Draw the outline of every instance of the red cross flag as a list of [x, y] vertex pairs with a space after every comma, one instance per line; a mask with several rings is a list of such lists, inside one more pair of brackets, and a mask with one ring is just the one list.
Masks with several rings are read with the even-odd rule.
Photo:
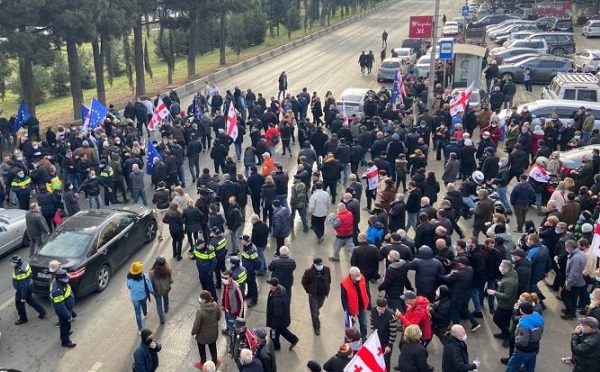
[[153, 115], [149, 123], [148, 124], [148, 129], [151, 130], [155, 130], [158, 124], [165, 118], [170, 114], [168, 109], [162, 99], [163, 98], [159, 98], [157, 105], [153, 113]]
[[453, 98], [450, 102], [450, 113], [453, 117], [460, 112], [464, 112], [465, 111], [473, 90], [474, 88], [474, 82], [472, 82], [466, 90], [461, 92], [461, 93]]
[[342, 112], [343, 124], [344, 126], [348, 126], [349, 122], [348, 117], [346, 110], [345, 102], [343, 102], [342, 105]]
[[233, 102], [230, 102], [228, 111], [227, 116], [227, 135], [232, 138], [233, 141], [235, 141], [238, 135], [238, 130], [237, 115], [234, 106]]
[[386, 372], [386, 367], [383, 352], [377, 332], [378, 331], [374, 331], [361, 348], [357, 352], [348, 365], [344, 368], [344, 372]]
[[591, 248], [593, 253], [598, 257], [600, 257], [600, 218], [595, 224], [594, 231], [594, 235], [591, 244]]

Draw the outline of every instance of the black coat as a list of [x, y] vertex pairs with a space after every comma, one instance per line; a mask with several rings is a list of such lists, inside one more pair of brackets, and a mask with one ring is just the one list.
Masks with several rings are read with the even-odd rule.
[[378, 291], [385, 291], [387, 296], [390, 298], [398, 299], [404, 292], [404, 290], [408, 283], [407, 272], [408, 274], [408, 269], [406, 264], [402, 262], [394, 262], [387, 267], [385, 276], [383, 281], [378, 287]]
[[430, 247], [421, 247], [418, 252], [417, 259], [410, 262], [406, 263], [408, 269], [416, 271], [415, 280], [415, 285], [417, 290], [417, 294], [425, 296], [429, 298], [433, 298], [439, 282], [437, 277], [444, 275], [445, 271], [444, 267], [440, 261], [434, 258], [434, 254]]
[[390, 205], [390, 210], [388, 215], [389, 219], [389, 230], [394, 232], [400, 229], [404, 229], [406, 220], [406, 205], [404, 201], [395, 201]]
[[185, 232], [188, 233], [196, 232], [200, 231], [203, 218], [202, 212], [196, 207], [188, 207], [183, 210], [183, 219], [185, 226]]
[[466, 302], [470, 299], [472, 293], [473, 285], [473, 270], [470, 266], [466, 266], [461, 269], [457, 269], [453, 270], [450, 274], [441, 277], [441, 281], [448, 284], [452, 294], [452, 302], [457, 300], [461, 301]]
[[477, 368], [474, 364], [469, 362], [469, 357], [466, 343], [446, 334], [446, 337], [444, 341], [444, 345], [442, 363], [442, 372], [465, 372], [473, 370]]
[[450, 313], [451, 304], [451, 300], [448, 291], [446, 295], [431, 303], [431, 310], [430, 314], [431, 322], [433, 327], [438, 330], [447, 328], [450, 324], [451, 320]]
[[424, 346], [419, 342], [402, 342], [401, 353], [398, 362], [401, 372], [429, 372], [430, 370], [429, 366], [427, 362], [428, 353]]
[[585, 372], [600, 371], [600, 331], [596, 330], [593, 334], [579, 335], [575, 334], [571, 336], [571, 348], [575, 366], [572, 372]]
[[350, 362], [350, 358], [346, 356], [340, 355], [340, 352], [329, 359], [323, 366], [323, 370], [327, 372], [343, 372], [346, 365]]
[[268, 266], [268, 270], [272, 272], [271, 277], [275, 277], [279, 279], [281, 285], [286, 288], [291, 289], [294, 280], [293, 273], [296, 268], [296, 263], [294, 259], [282, 255], [270, 262]]
[[290, 309], [290, 304], [286, 295], [286, 289], [281, 285], [279, 285], [276, 290], [269, 292], [266, 308], [266, 314], [267, 318], [266, 322], [266, 326], [275, 329], [281, 329], [286, 328], [291, 324]]
[[374, 280], [379, 279], [378, 268], [379, 270], [378, 250], [376, 246], [366, 243], [361, 243], [353, 250], [350, 262], [351, 266], [355, 266], [359, 268], [362, 275], [364, 275], [367, 280]]
[[531, 273], [531, 261], [526, 257], [521, 259], [513, 264], [518, 277], [518, 289], [517, 294], [519, 295], [525, 292], [528, 292], [530, 287]]

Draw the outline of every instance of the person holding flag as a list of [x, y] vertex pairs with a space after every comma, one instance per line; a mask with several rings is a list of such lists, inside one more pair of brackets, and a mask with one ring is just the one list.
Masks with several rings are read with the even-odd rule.
[[406, 87], [405, 87], [404, 83], [401, 69], [399, 69], [395, 72], [392, 90], [391, 102], [395, 104], [397, 103], [399, 98], [400, 98], [400, 100], [407, 95]]
[[86, 131], [87, 129], [93, 130], [98, 127], [99, 124], [104, 122], [105, 117], [109, 114], [109, 110], [105, 107], [97, 100], [93, 98], [89, 107], [89, 109], [85, 118], [82, 118], [83, 122], [83, 127]]
[[347, 372], [364, 371], [379, 372], [386, 372], [386, 366], [382, 348], [377, 330], [375, 330], [342, 371]]
[[170, 112], [162, 98], [159, 98], [157, 102], [156, 107], [148, 125], [148, 131], [153, 131], [157, 129], [158, 124], [162, 122], [166, 117], [170, 115]]
[[450, 112], [451, 116], [454, 116], [461, 112], [465, 112], [467, 105], [468, 107], [469, 100], [471, 96], [474, 89], [474, 82], [471, 83], [466, 90], [461, 92], [453, 98], [451, 99], [450, 104]]
[[22, 100], [20, 103], [19, 107], [16, 114], [13, 125], [13, 133], [17, 133], [20, 128], [24, 127], [27, 123], [31, 116], [31, 114], [28, 108], [26, 103]]
[[369, 161], [367, 164], [367, 170], [363, 173], [362, 178], [367, 180], [367, 188], [365, 189], [365, 193], [367, 200], [367, 210], [371, 210], [372, 201], [376, 199], [377, 190], [377, 186], [379, 181], [379, 170], [373, 161]]
[[152, 141], [147, 141], [147, 150], [146, 173], [151, 176], [153, 172], [154, 160], [156, 157], [162, 163], [163, 159]]

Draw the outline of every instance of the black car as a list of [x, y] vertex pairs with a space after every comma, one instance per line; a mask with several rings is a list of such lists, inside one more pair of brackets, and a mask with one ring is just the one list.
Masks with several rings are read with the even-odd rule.
[[563, 19], [556, 19], [552, 24], [551, 22], [548, 26], [548, 31], [558, 31], [569, 32], [573, 32], [573, 24], [571, 19], [569, 18], [565, 18]]
[[125, 264], [133, 254], [137, 252], [142, 246], [153, 241], [156, 235], [157, 225], [154, 210], [146, 207], [133, 205], [113, 208], [88, 210], [82, 211], [69, 218], [61, 225], [55, 231], [43, 245], [39, 251], [30, 258], [29, 262], [32, 269], [33, 285], [34, 291], [47, 294], [52, 280], [52, 274], [48, 271], [49, 261], [58, 260], [64, 269], [69, 272], [71, 289], [80, 296], [96, 291], [102, 291], [107, 288], [112, 273]]
[[429, 47], [429, 43], [424, 39], [416, 38], [408, 38], [403, 40], [401, 47], [404, 48], [409, 48], [417, 55], [417, 59], [424, 55]]
[[509, 19], [519, 19], [516, 16], [508, 14], [493, 14], [484, 17], [478, 21], [474, 22], [468, 24], [467, 29], [480, 29], [489, 26], [498, 24]]

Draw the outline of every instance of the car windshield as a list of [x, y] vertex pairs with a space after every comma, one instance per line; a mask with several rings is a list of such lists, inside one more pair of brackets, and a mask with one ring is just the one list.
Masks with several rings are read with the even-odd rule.
[[362, 95], [351, 94], [347, 94], [342, 97], [342, 101], [353, 102], [360, 102], [363, 100], [364, 96]]
[[398, 68], [400, 67], [400, 63], [398, 62], [391, 62], [387, 61], [389, 62], [383, 62], [381, 65], [382, 68]]
[[56, 233], [49, 241], [45, 243], [39, 252], [39, 254], [52, 257], [73, 258], [80, 257], [89, 247], [93, 237], [93, 235], [71, 231], [62, 231]]

